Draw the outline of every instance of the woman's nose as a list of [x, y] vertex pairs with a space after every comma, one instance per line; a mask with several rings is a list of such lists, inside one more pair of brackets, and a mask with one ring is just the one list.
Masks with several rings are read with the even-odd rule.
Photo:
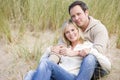
[[74, 32], [70, 31], [70, 35], [74, 34], [72, 33]]

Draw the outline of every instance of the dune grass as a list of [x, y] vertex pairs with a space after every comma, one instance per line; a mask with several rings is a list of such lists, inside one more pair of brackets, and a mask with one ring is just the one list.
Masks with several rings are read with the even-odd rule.
[[[18, 30], [18, 36], [22, 37], [22, 36], [26, 30], [33, 31], [38, 31], [49, 29], [54, 31], [60, 27], [61, 27], [62, 23], [70, 17], [68, 13], [68, 6], [73, 0], [65, 0], [67, 1], [61, 0], [0, 0], [1, 3], [0, 8], [0, 37], [4, 37], [5, 36], [8, 41], [12, 42], [13, 37], [12, 36], [11, 30], [16, 29]], [[110, 34], [115, 34], [119, 36], [118, 34], [120, 34], [120, 30], [119, 32], [120, 26], [120, 22], [119, 24], [120, 18], [120, 7], [119, 9], [120, 1], [118, 0], [105, 0], [107, 1], [101, 0], [91, 0], [93, 1], [88, 0], [84, 0], [88, 5], [89, 6], [90, 14], [91, 15], [98, 19], [100, 19], [106, 26]], [[119, 37], [118, 38], [117, 45], [119, 46], [120, 44]]]

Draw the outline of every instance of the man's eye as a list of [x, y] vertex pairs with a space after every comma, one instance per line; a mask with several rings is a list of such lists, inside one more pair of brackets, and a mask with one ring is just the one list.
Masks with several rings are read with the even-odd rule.
[[74, 31], [74, 29], [70, 30], [73, 31]]
[[71, 18], [75, 18], [75, 16], [71, 16]]
[[81, 13], [77, 13], [77, 15], [81, 15]]

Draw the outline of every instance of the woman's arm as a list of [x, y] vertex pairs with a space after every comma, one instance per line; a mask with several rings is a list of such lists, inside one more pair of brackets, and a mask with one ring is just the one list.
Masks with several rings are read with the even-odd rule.
[[81, 51], [82, 50], [75, 50], [75, 51], [70, 48], [64, 47], [62, 47], [59, 52], [59, 54], [66, 56], [72, 56], [70, 57], [77, 56], [81, 56], [79, 55]]

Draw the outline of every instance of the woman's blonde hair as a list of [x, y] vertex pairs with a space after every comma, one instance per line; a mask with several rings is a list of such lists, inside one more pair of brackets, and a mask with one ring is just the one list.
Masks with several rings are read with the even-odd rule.
[[71, 45], [71, 42], [66, 38], [65, 33], [65, 29], [70, 25], [74, 25], [74, 27], [78, 30], [80, 38], [79, 36], [79, 39], [82, 43], [84, 40], [84, 38], [82, 30], [79, 28], [78, 27], [70, 18], [69, 20], [65, 22], [62, 26], [62, 31], [61, 29], [62, 33], [62, 36], [61, 34], [62, 38], [62, 40], [66, 45], [67, 43], [67, 46]]

